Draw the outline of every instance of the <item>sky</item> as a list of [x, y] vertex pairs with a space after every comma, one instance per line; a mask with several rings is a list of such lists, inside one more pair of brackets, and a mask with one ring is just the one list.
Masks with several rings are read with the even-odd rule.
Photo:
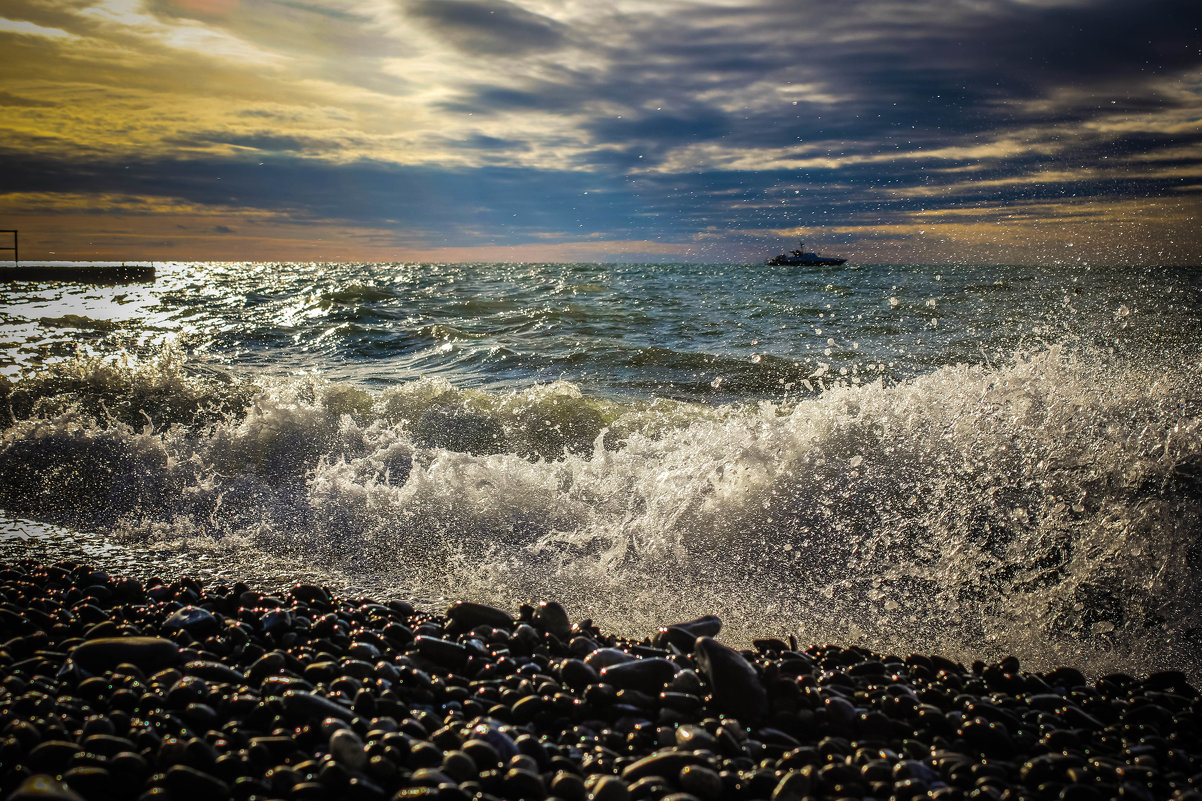
[[0, 228], [20, 229], [21, 259], [387, 261], [760, 261], [805, 239], [808, 248], [865, 262], [1202, 264], [1202, 7], [1194, 0], [287, 0], [4, 0], [0, 7]]

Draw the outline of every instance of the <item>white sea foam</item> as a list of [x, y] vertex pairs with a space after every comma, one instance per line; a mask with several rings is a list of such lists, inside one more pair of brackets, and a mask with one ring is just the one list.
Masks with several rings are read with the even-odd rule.
[[266, 556], [361, 579], [360, 587], [423, 598], [469, 597], [506, 606], [550, 596], [620, 632], [645, 635], [662, 623], [712, 612], [724, 617], [732, 640], [793, 633], [802, 641], [854, 642], [889, 651], [936, 650], [964, 659], [1014, 653], [1037, 665], [1067, 662], [1094, 669], [1184, 666], [1198, 673], [1202, 556], [1202, 365], [1148, 366], [1051, 347], [996, 366], [953, 366], [899, 384], [836, 385], [800, 401], [713, 408], [660, 400], [627, 405], [590, 397], [564, 382], [507, 393], [460, 389], [442, 380], [422, 380], [376, 392], [312, 378], [252, 384], [202, 370], [169, 355], [153, 363], [76, 362], [5, 389], [16, 418], [0, 437], [0, 505], [11, 513], [106, 532], [122, 541], [195, 552], [253, 572]]

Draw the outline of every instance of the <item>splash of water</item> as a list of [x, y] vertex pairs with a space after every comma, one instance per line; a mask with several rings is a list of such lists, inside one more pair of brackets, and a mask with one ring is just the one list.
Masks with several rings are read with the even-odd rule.
[[643, 635], [664, 622], [716, 611], [734, 639], [795, 632], [803, 641], [855, 642], [886, 651], [938, 650], [963, 659], [1015, 653], [1036, 665], [1069, 662], [1101, 670], [1175, 666], [1198, 672], [1202, 562], [1202, 365], [1155, 369], [1053, 346], [995, 366], [952, 366], [897, 384], [836, 385], [803, 400], [712, 408], [662, 400], [620, 403], [587, 396], [564, 381], [507, 392], [461, 389], [441, 380], [420, 380], [375, 392], [312, 378], [252, 383], [200, 368], [170, 353], [148, 362], [77, 360], [3, 388], [10, 419], [0, 438], [0, 506], [15, 513], [163, 547], [202, 549], [238, 565], [273, 554], [340, 570], [412, 595], [471, 597], [504, 605], [551, 596], [619, 631]]

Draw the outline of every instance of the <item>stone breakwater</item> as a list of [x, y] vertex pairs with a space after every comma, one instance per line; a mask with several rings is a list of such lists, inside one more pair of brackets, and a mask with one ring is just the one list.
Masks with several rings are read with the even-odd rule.
[[136, 581], [74, 563], [41, 564], [27, 561], [0, 565], [0, 797], [11, 799], [103, 799], [349, 801], [509, 799], [581, 801], [852, 798], [907, 799], [1202, 799], [1202, 698], [1181, 673], [1111, 674], [1091, 682], [1075, 668], [1025, 673], [1014, 659], [965, 667], [936, 655], [883, 656], [857, 647], [809, 647], [767, 638], [740, 652], [715, 641], [722, 623], [713, 616], [667, 626], [641, 642], [611, 637], [552, 602], [523, 606], [516, 617], [490, 606], [459, 602], [437, 616], [405, 603], [338, 598], [322, 587], [302, 584], [273, 597], [244, 585], [206, 586], [194, 579]]

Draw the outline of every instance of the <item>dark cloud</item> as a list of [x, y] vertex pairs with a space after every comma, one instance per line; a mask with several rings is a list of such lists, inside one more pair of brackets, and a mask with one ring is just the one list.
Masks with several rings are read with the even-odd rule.
[[562, 111], [573, 110], [581, 104], [584, 95], [579, 87], [561, 84], [532, 83], [523, 89], [494, 86], [474, 86], [463, 89], [457, 99], [440, 103], [438, 107], [450, 111], [483, 115], [512, 111]]
[[[901, 4], [879, 0], [847, 0], [835, 12], [826, 4], [784, 1], [737, 8], [694, 10], [688, 14], [647, 18], [596, 31], [609, 67], [604, 76], [591, 76], [575, 95], [582, 109], [596, 97], [622, 99], [635, 115], [623, 124], [606, 118], [591, 125], [600, 143], [644, 142], [653, 131], [655, 117], [646, 106], [666, 105], [669, 117], [711, 119], [722, 113], [731, 121], [722, 132], [731, 146], [764, 147], [833, 139], [846, 141], [851, 152], [893, 145], [899, 134], [913, 146], [946, 145], [981, 134], [997, 135], [1011, 129], [1134, 114], [1171, 107], [1175, 101], [1161, 93], [1162, 78], [1202, 66], [1196, 22], [1182, 21], [1180, 0], [1157, 0], [1133, 5], [1125, 0], [1101, 0], [1057, 6], [993, 2], [962, 6], [934, 3]], [[764, 103], [748, 92], [748, 107], [739, 113], [729, 107], [731, 93], [755, 83], [798, 88], [799, 105]], [[721, 110], [705, 97], [723, 94]]]
[[[293, 133], [312, 106], [282, 103], [264, 91], [252, 107], [231, 111], [261, 130], [232, 134], [210, 121], [165, 143], [176, 156], [121, 158], [90, 151], [82, 138], [73, 157], [0, 151], [0, 169], [7, 191], [118, 193], [262, 210], [298, 220], [329, 220], [408, 231], [432, 241], [461, 246], [484, 236], [509, 244], [553, 238], [686, 239], [704, 230], [734, 232], [836, 221], [874, 223], [907, 220], [909, 215], [1076, 198], [1080, 202], [1172, 197], [1202, 203], [1202, 133], [1190, 126], [1202, 113], [1202, 96], [1191, 76], [1202, 68], [1196, 17], [1182, 0], [1046, 0], [1042, 2], [913, 0], [756, 0], [723, 6], [666, 4], [628, 15], [594, 3], [569, 26], [505, 0], [397, 0], [408, 19], [468, 56], [513, 57], [502, 70], [449, 72], [426, 96], [445, 98], [398, 121], [399, 141], [422, 143], [395, 156], [425, 163], [407, 166], [355, 158], [340, 138], [369, 146], [391, 118], [371, 118], [372, 126], [354, 128], [375, 96], [360, 96], [338, 131]], [[406, 115], [409, 100], [395, 98], [409, 62], [397, 55], [397, 32], [380, 33], [369, 20], [303, 2], [242, 2], [228, 17], [206, 23], [289, 53], [314, 52], [312, 76], [385, 94]], [[416, 60], [413, 81], [431, 82], [429, 64], [456, 63], [460, 55], [432, 48]], [[543, 168], [504, 166], [450, 167], [430, 163], [444, 153], [456, 164], [528, 165], [536, 153], [549, 154]], [[27, 87], [11, 85], [0, 105], [34, 108]], [[199, 15], [167, 0], [146, 0], [162, 16]], [[29, 18], [43, 13], [32, 0], [16, 0]], [[359, 52], [395, 60], [387, 71]], [[52, 138], [35, 148], [49, 154]]]
[[51, 103], [35, 99], [17, 95], [12, 93], [0, 90], [0, 106], [7, 107], [24, 107], [28, 108], [45, 107], [49, 107], [53, 105]]
[[656, 149], [667, 148], [690, 142], [718, 139], [730, 134], [735, 126], [729, 115], [716, 109], [699, 109], [683, 113], [667, 113], [660, 111], [650, 111], [633, 116], [599, 118], [589, 125], [589, 129], [598, 140], [611, 141], [638, 141]]
[[417, 0], [405, 6], [410, 15], [423, 23], [436, 35], [467, 53], [508, 56], [518, 55], [557, 48], [564, 43], [564, 27], [551, 19], [528, 11], [504, 0]]
[[519, 140], [489, 136], [481, 134], [477, 134], [460, 140], [454, 140], [449, 143], [459, 149], [471, 151], [490, 151], [510, 153], [527, 150], [529, 145]]

